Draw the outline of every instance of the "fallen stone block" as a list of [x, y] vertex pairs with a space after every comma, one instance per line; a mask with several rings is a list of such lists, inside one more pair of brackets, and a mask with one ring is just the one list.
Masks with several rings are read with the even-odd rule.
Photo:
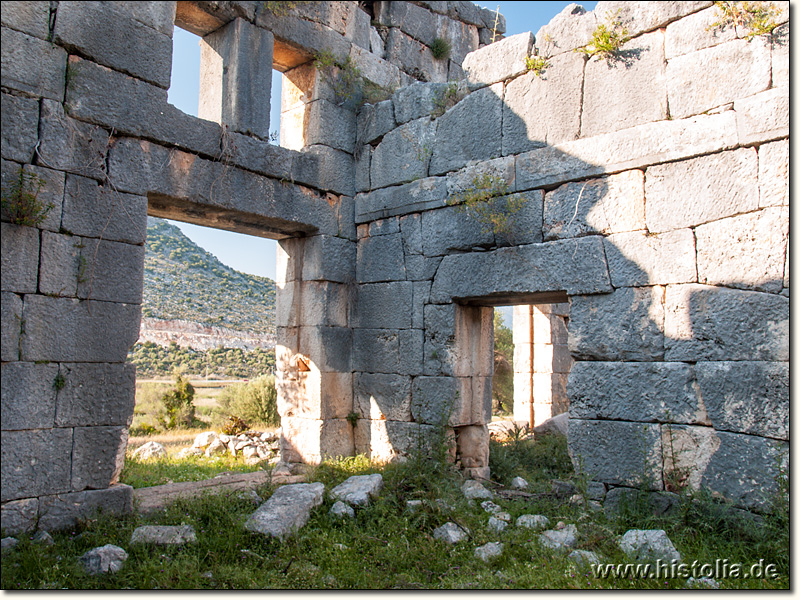
[[355, 518], [355, 512], [353, 508], [347, 504], [341, 501], [337, 501], [330, 509], [329, 514], [333, 517], [338, 519], [351, 518]]
[[323, 500], [324, 484], [317, 482], [309, 484], [294, 484], [282, 486], [271, 496], [269, 500], [250, 516], [244, 526], [246, 530], [278, 538], [282, 540], [293, 534], [307, 523], [312, 509], [320, 505]]
[[582, 570], [587, 570], [591, 568], [591, 566], [600, 562], [598, 555], [595, 552], [582, 550], [574, 550], [566, 557], [578, 566], [577, 567]]
[[485, 562], [489, 562], [493, 558], [495, 558], [501, 555], [503, 550], [503, 544], [499, 542], [491, 542], [474, 549], [474, 555]]
[[539, 535], [539, 540], [542, 545], [548, 548], [560, 551], [565, 551], [575, 546], [577, 542], [577, 527], [573, 524], [569, 524], [560, 529], [548, 530]]
[[370, 474], [372, 475], [352, 476], [331, 490], [330, 495], [332, 498], [339, 499], [351, 505], [364, 506], [368, 506], [370, 497], [375, 498], [383, 487], [383, 479], [381, 474]]
[[141, 526], [136, 528], [132, 534], [130, 543], [135, 544], [139, 543], [161, 545], [183, 545], [189, 543], [193, 543], [197, 541], [195, 530], [192, 526], [186, 525], [180, 526]]
[[642, 563], [654, 563], [659, 560], [666, 564], [673, 560], [681, 561], [681, 555], [676, 549], [664, 530], [645, 530], [633, 529], [626, 532], [621, 538], [619, 542], [620, 547], [629, 559]]
[[453, 522], [449, 522], [434, 530], [433, 535], [434, 539], [438, 539], [452, 545], [457, 543], [468, 537], [469, 532]]
[[[545, 420], [533, 429], [535, 435], [551, 434], [564, 436], [568, 436], [569, 417], [569, 413], [565, 412]], [[525, 488], [517, 488], [521, 490]]]
[[154, 458], [161, 458], [167, 456], [167, 452], [164, 446], [157, 442], [150, 441], [141, 446], [133, 453], [133, 457], [142, 460], [148, 460]]
[[482, 498], [491, 500], [493, 497], [493, 493], [482, 485], [481, 483], [475, 480], [468, 480], [463, 484], [461, 489], [464, 496], [469, 499], [478, 499]]
[[128, 557], [127, 551], [117, 546], [108, 543], [107, 545], [93, 549], [82, 555], [79, 559], [85, 571], [89, 574], [95, 576], [110, 573], [115, 573], [121, 570]]
[[516, 522], [516, 526], [531, 529], [538, 531], [544, 530], [550, 523], [548, 518], [542, 515], [536, 515], [526, 514], [517, 518]]

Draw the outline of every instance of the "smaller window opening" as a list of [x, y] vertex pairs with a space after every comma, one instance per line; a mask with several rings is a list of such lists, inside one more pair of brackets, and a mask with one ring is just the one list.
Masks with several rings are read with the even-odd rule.
[[170, 87], [168, 91], [168, 102], [185, 113], [194, 116], [198, 116], [201, 54], [200, 45], [201, 37], [176, 26], [173, 33], [172, 69]]

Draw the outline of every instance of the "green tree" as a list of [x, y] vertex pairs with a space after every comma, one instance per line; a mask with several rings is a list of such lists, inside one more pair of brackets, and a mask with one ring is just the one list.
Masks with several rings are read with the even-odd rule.
[[195, 392], [194, 388], [188, 380], [184, 379], [181, 373], [177, 371], [175, 383], [172, 389], [163, 394], [161, 401], [163, 410], [162, 415], [162, 419], [166, 429], [173, 429], [179, 427], [189, 427], [194, 423], [195, 417], [195, 410], [193, 402]]
[[511, 414], [513, 410], [513, 358], [514, 350], [512, 330], [504, 324], [501, 312], [495, 309], [494, 316], [494, 373], [492, 383], [493, 412], [497, 414]]

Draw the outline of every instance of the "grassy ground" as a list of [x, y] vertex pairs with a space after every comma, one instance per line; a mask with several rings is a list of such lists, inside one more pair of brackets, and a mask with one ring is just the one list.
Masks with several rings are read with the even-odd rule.
[[[532, 531], [511, 526], [500, 535], [487, 529], [488, 514], [461, 496], [459, 476], [442, 461], [413, 461], [382, 467], [357, 457], [322, 465], [309, 471], [309, 480], [324, 482], [327, 489], [353, 474], [382, 472], [386, 486], [369, 508], [359, 509], [354, 520], [338, 521], [327, 514], [333, 501], [326, 499], [299, 534], [283, 543], [242, 529], [256, 505], [233, 494], [178, 501], [162, 513], [146, 517], [135, 515], [123, 518], [100, 517], [70, 531], [54, 534], [55, 546], [36, 545], [23, 535], [17, 548], [2, 558], [2, 588], [7, 589], [31, 588], [106, 589], [253, 589], [276, 588], [305, 589], [335, 588], [354, 589], [522, 589], [621, 588], [665, 589], [682, 588], [686, 579], [599, 579], [575, 567], [564, 555], [543, 548]], [[551, 520], [577, 524], [580, 548], [599, 552], [607, 562], [627, 562], [614, 540], [630, 528], [664, 528], [687, 563], [727, 559], [748, 564], [763, 561], [778, 564], [779, 579], [721, 580], [721, 587], [788, 588], [788, 510], [785, 506], [756, 529], [706, 496], [693, 503], [689, 497], [672, 517], [658, 519], [635, 510], [618, 520], [608, 520], [603, 513], [586, 513], [582, 508], [548, 492], [550, 477], [571, 477], [564, 441], [557, 438], [544, 438], [536, 442], [513, 440], [502, 447], [492, 444], [493, 467], [531, 477], [538, 496], [513, 500], [495, 499], [514, 519], [523, 514], [543, 514]], [[138, 524], [191, 524], [197, 533], [198, 543], [179, 548], [136, 547], [129, 544], [131, 533]], [[92, 548], [109, 543], [119, 545], [130, 554], [121, 572], [96, 578], [84, 575], [77, 558]], [[452, 547], [432, 538], [433, 529], [452, 520], [470, 529], [470, 538]], [[486, 564], [473, 555], [473, 548], [498, 539], [505, 544], [502, 555]], [[407, 499], [430, 499], [423, 509], [412, 514], [405, 507]], [[268, 485], [257, 490], [264, 499], [273, 491]], [[442, 506], [434, 500], [443, 498], [451, 507]]]

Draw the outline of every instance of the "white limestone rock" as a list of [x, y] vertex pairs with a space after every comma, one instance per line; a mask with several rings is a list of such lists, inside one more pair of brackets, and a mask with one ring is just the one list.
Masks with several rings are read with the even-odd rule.
[[82, 555], [79, 559], [85, 571], [89, 574], [95, 576], [110, 573], [115, 573], [121, 570], [128, 557], [127, 551], [117, 546], [110, 544], [100, 547], [95, 548]]
[[151, 441], [146, 443], [138, 448], [133, 454], [134, 457], [140, 460], [148, 460], [154, 458], [161, 458], [167, 456], [167, 452], [164, 446], [160, 443]]
[[517, 518], [516, 523], [516, 527], [523, 527], [537, 531], [544, 530], [550, 523], [548, 518], [542, 515], [525, 514]]
[[517, 476], [512, 479], [510, 487], [513, 489], [524, 490], [528, 488], [529, 484], [524, 478]]
[[455, 544], [466, 538], [470, 534], [458, 525], [452, 522], [449, 522], [434, 530], [433, 535], [434, 539], [438, 539], [450, 544]]
[[141, 526], [136, 528], [131, 537], [130, 544], [145, 543], [160, 545], [183, 545], [189, 543], [193, 543], [197, 541], [195, 530], [192, 526], [186, 525], [180, 526]]
[[200, 448], [204, 450], [213, 442], [219, 438], [216, 432], [212, 431], [209, 431], [200, 433], [196, 436], [192, 447], [196, 448]]
[[488, 528], [492, 531], [497, 534], [501, 533], [508, 527], [508, 523], [493, 516], [489, 518], [488, 524]]
[[489, 562], [493, 558], [500, 556], [503, 550], [503, 544], [499, 542], [490, 542], [482, 546], [475, 548], [474, 552], [475, 556], [485, 562]]
[[676, 549], [664, 530], [647, 530], [633, 529], [626, 532], [619, 540], [619, 546], [629, 559], [642, 563], [654, 563], [660, 559], [663, 563], [668, 563], [673, 560], [681, 561], [681, 555]]
[[576, 564], [577, 567], [582, 570], [589, 570], [592, 564], [597, 564], [601, 561], [595, 552], [582, 550], [573, 550], [568, 556], [567, 558]]
[[383, 479], [381, 474], [373, 474], [369, 475], [353, 476], [334, 488], [330, 492], [330, 497], [336, 499], [341, 500], [351, 505], [362, 506], [368, 506], [370, 497], [377, 497], [383, 487]]
[[341, 501], [336, 501], [329, 511], [330, 515], [338, 519], [351, 518], [355, 518], [355, 512], [353, 508], [347, 504]]
[[282, 540], [293, 534], [307, 523], [312, 509], [318, 506], [323, 502], [324, 484], [316, 482], [308, 484], [294, 484], [282, 486], [260, 507], [249, 517], [244, 526], [246, 530], [276, 537]]
[[461, 489], [464, 496], [469, 499], [487, 499], [491, 500], [493, 496], [492, 492], [486, 488], [479, 482], [475, 480], [468, 480], [463, 484]]
[[539, 540], [542, 545], [548, 548], [561, 551], [565, 551], [575, 546], [577, 542], [577, 527], [573, 524], [569, 524], [560, 529], [554, 529], [545, 531], [539, 535]]

